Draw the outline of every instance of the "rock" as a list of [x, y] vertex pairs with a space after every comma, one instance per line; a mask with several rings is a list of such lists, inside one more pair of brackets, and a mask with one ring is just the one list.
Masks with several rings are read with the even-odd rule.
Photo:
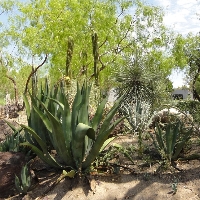
[[19, 178], [22, 167], [23, 166], [24, 166], [26, 162], [25, 161], [25, 157], [24, 153], [20, 152], [15, 153], [13, 152], [0, 152], [0, 180], [1, 178], [0, 185], [0, 198], [6, 198], [10, 196], [12, 196], [18, 193], [16, 189], [15, 188], [15, 173]]

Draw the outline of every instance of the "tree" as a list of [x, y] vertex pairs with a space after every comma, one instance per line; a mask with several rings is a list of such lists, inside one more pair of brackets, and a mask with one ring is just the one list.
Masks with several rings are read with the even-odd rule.
[[200, 95], [200, 77], [199, 75], [195, 83], [195, 88], [198, 95], [199, 97]]
[[147, 101], [151, 106], [152, 110], [158, 106], [165, 102], [165, 99], [170, 97], [172, 86], [172, 84], [168, 77], [172, 70], [175, 66], [173, 60], [173, 56], [170, 51], [171, 51], [171, 46], [173, 43], [173, 33], [169, 30], [163, 25], [163, 18], [164, 14], [160, 8], [156, 7], [151, 7], [140, 3], [136, 10], [135, 19], [135, 33], [132, 39], [133, 43], [132, 48], [128, 55], [127, 55], [124, 63], [124, 67], [117, 76], [117, 80], [121, 83], [117, 88], [120, 94], [125, 92], [127, 101], [134, 101], [139, 98], [142, 101]]
[[197, 88], [199, 84], [198, 83], [198, 78], [200, 74], [200, 38], [199, 34], [196, 35], [192, 34], [188, 34], [187, 37], [184, 38], [183, 36], [179, 35], [178, 36], [176, 39], [176, 40], [173, 51], [176, 63], [176, 65], [186, 69], [186, 71], [188, 79], [188, 84], [191, 85], [192, 90], [194, 99], [196, 99], [199, 101], [200, 101], [200, 97], [198, 93], [198, 89]]
[[[53, 82], [57, 81], [64, 73], [71, 78], [78, 78], [82, 79], [83, 75], [89, 79], [94, 78], [102, 84], [105, 80], [108, 84], [112, 82], [110, 76], [121, 68], [124, 62], [124, 56], [131, 56], [136, 49], [143, 60], [151, 67], [159, 63], [159, 68], [170, 72], [170, 62], [163, 55], [163, 47], [170, 43], [170, 34], [164, 26], [162, 21], [163, 13], [159, 8], [147, 6], [139, 1], [134, 1], [134, 5], [128, 0], [117, 0], [111, 1], [107, 0], [101, 1], [88, 0], [80, 1], [74, 0], [67, 2], [63, 0], [33, 0], [28, 3], [15, 3], [20, 13], [12, 19], [10, 28], [6, 32], [6, 37], [10, 36], [10, 42], [16, 43], [17, 48], [21, 56], [27, 56], [28, 61], [32, 56], [44, 59], [44, 55], [48, 54], [48, 72]], [[135, 14], [131, 13], [131, 8], [135, 8]]]
[[[6, 38], [9, 34], [11, 41], [17, 42], [17, 46], [21, 55], [28, 55], [29, 60], [31, 56], [40, 57], [48, 54], [48, 58], [51, 63], [48, 70], [54, 80], [58, 79], [62, 74], [66, 74], [73, 78], [79, 77], [83, 74], [89, 78], [96, 76], [96, 73], [104, 70], [104, 73], [106, 77], [111, 74], [111, 70], [114, 65], [113, 61], [121, 57], [119, 49], [125, 48], [129, 42], [125, 34], [129, 33], [133, 29], [130, 25], [132, 19], [130, 14], [126, 14], [126, 10], [132, 5], [130, 1], [107, 1], [96, 1], [92, 0], [80, 1], [74, 0], [67, 2], [63, 0], [54, 0], [48, 1], [42, 0], [39, 0], [28, 3], [16, 3], [20, 12], [11, 22], [11, 28], [7, 31]], [[104, 80], [104, 76], [100, 77], [100, 81]], [[96, 44], [99, 44], [94, 50]], [[117, 13], [119, 9], [121, 13]], [[95, 41], [93, 39], [95, 35]]]
[[[13, 98], [15, 99], [15, 103], [17, 103], [17, 96], [18, 98], [17, 91], [16, 82], [14, 78], [11, 74], [11, 73], [8, 68], [8, 66], [11, 62], [7, 59], [7, 64], [5, 61], [3, 56], [1, 54], [0, 56], [0, 88], [1, 92], [0, 97], [1, 99], [5, 98], [6, 94], [9, 93], [10, 93]], [[5, 86], [6, 84], [6, 88]]]

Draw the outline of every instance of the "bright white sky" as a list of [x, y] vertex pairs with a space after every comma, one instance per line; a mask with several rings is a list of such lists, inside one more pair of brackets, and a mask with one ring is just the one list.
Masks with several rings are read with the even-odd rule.
[[[164, 22], [166, 26], [171, 27], [174, 31], [182, 34], [186, 36], [189, 32], [191, 32], [195, 34], [200, 31], [200, 20], [200, 16], [197, 16], [197, 13], [200, 14], [200, 0], [146, 0], [145, 2], [150, 5], [160, 6], [160, 7], [164, 8], [165, 13]], [[173, 87], [176, 88], [180, 86], [184, 85], [184, 73], [182, 72], [173, 72], [171, 76], [170, 77], [171, 81], [173, 81]]]

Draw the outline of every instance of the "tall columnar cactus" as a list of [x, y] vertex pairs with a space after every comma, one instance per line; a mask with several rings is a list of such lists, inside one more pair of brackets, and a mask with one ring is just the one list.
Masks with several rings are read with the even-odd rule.
[[88, 55], [86, 50], [83, 50], [81, 53], [82, 67], [81, 74], [84, 75], [82, 74], [86, 75], [87, 78], [87, 65]]

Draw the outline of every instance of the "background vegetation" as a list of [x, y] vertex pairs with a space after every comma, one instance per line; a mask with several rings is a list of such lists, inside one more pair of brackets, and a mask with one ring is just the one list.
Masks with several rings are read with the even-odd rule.
[[[52, 84], [56, 84], [62, 77], [67, 76], [71, 79], [81, 80], [84, 78], [94, 81], [96, 85], [100, 85], [101, 89], [106, 91], [117, 86], [121, 87], [121, 82], [116, 77], [125, 77], [129, 76], [131, 80], [136, 77], [141, 82], [147, 80], [152, 83], [150, 87], [152, 92], [158, 94], [158, 100], [165, 92], [169, 92], [170, 84], [166, 88], [166, 82], [169, 82], [168, 76], [170, 75], [172, 69], [179, 67], [185, 68], [189, 62], [189, 55], [194, 53], [198, 43], [194, 42], [200, 37], [191, 35], [185, 38], [166, 28], [163, 23], [163, 19], [164, 13], [161, 8], [146, 5], [141, 1], [116, 0], [112, 1], [95, 1], [91, 0], [81, 1], [74, 0], [66, 3], [64, 0], [53, 0], [49, 1], [41, 0], [27, 2], [6, 0], [2, 2], [0, 6], [2, 15], [7, 14], [8, 18], [7, 24], [2, 24], [0, 35], [1, 45], [1, 91], [5, 94], [6, 90], [13, 95], [13, 84], [8, 76], [13, 78], [16, 83], [19, 95], [23, 93], [29, 74], [35, 70], [37, 71], [32, 78], [35, 82], [40, 81], [41, 78], [48, 77]], [[192, 80], [194, 70], [191, 69], [190, 76]], [[29, 89], [33, 88], [29, 83]], [[146, 82], [146, 86], [150, 85]], [[43, 63], [41, 67], [38, 66]]]

